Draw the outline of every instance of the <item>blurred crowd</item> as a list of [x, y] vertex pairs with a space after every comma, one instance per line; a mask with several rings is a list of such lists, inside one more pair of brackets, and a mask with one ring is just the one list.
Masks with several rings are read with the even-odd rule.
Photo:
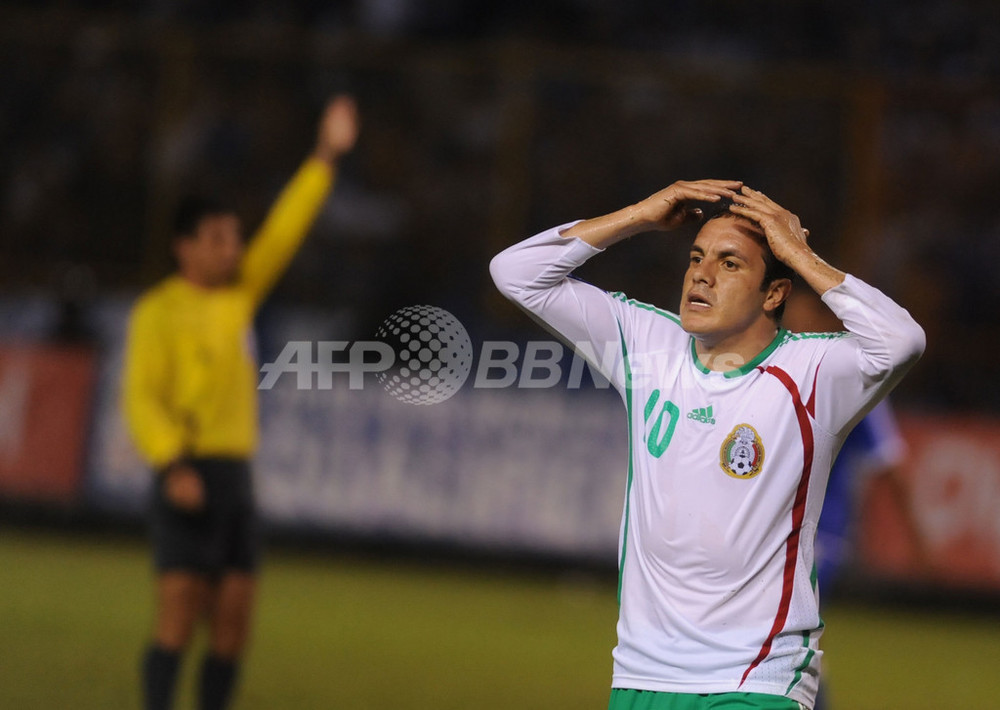
[[[485, 270], [491, 254], [524, 235], [564, 221], [599, 214], [680, 178], [742, 178], [800, 214], [821, 253], [867, 277], [910, 308], [929, 333], [928, 352], [899, 395], [911, 405], [998, 409], [1000, 386], [970, 374], [968, 351], [1000, 347], [996, 316], [1000, 303], [991, 265], [1000, 248], [1000, 201], [991, 199], [1000, 156], [1000, 24], [995, 2], [800, 2], [539, 0], [533, 3], [393, 0], [204, 3], [185, 0], [54, 2], [8, 2], [0, 12], [0, 138], [0, 282], [7, 293], [45, 288], [67, 303], [70, 332], [86, 331], [79, 300], [136, 291], [170, 270], [167, 225], [177, 198], [195, 188], [221, 196], [244, 215], [249, 232], [312, 144], [316, 116], [326, 97], [340, 90], [355, 93], [363, 110], [363, 136], [314, 235], [275, 295], [275, 301], [349, 310], [356, 335], [369, 335], [386, 315], [405, 304], [432, 303], [454, 312], [477, 336], [506, 335], [531, 326], [495, 295]], [[687, 245], [680, 240], [619, 249], [581, 272], [604, 287], [672, 307]]]
[[997, 24], [998, 9], [992, 0], [879, 0], [871, 2], [772, 0], [750, 3], [739, 0], [620, 0], [610, 3], [599, 0], [536, 0], [530, 3], [513, 3], [500, 0], [346, 0], [331, 3], [325, 0], [218, 0], [208, 3], [197, 0], [36, 0], [15, 0], [12, 4], [26, 7], [126, 13], [141, 19], [212, 26], [229, 23], [298, 25], [336, 34], [356, 31], [380, 38], [475, 39], [514, 35], [623, 48], [642, 48], [679, 54], [712, 55], [719, 59], [820, 60], [904, 74], [933, 72], [949, 76], [985, 75], [996, 77], [1000, 69], [1000, 28]]

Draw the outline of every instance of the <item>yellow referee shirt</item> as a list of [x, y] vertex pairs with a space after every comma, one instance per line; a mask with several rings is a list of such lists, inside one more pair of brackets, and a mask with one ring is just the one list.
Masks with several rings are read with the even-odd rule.
[[257, 438], [257, 367], [252, 327], [254, 313], [296, 253], [332, 186], [333, 174], [331, 166], [315, 158], [306, 161], [280, 195], [243, 257], [239, 278], [233, 285], [214, 289], [202, 289], [177, 275], [167, 278], [141, 296], [132, 310], [127, 337], [123, 381], [123, 406], [130, 431], [142, 456], [156, 469], [183, 455], [249, 457], [255, 451]]

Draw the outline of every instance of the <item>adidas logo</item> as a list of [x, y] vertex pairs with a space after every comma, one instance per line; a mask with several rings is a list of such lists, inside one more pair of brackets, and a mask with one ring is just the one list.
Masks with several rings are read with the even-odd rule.
[[716, 424], [713, 414], [713, 408], [711, 405], [706, 408], [696, 408], [687, 414], [687, 418], [703, 423], [712, 424]]

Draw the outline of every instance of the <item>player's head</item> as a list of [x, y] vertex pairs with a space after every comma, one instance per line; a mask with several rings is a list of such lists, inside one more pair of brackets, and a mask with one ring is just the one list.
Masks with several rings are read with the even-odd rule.
[[792, 270], [773, 256], [761, 227], [753, 221], [728, 211], [728, 204], [723, 204], [702, 225], [693, 243], [688, 269], [685, 275], [680, 312], [683, 327], [695, 336], [714, 341], [721, 340], [754, 327], [773, 327], [779, 325], [784, 311], [784, 303], [791, 289]]
[[240, 222], [234, 211], [216, 201], [200, 196], [189, 196], [181, 201], [175, 212], [173, 227], [173, 249], [181, 274], [200, 286], [214, 288], [232, 283], [237, 277], [244, 247]]
[[[765, 269], [760, 287], [761, 291], [766, 291], [775, 281], [782, 280], [792, 281], [794, 274], [793, 270], [775, 257], [768, 243], [762, 227], [754, 221], [748, 218], [729, 211], [732, 200], [723, 200], [716, 206], [716, 210], [708, 216], [707, 221], [722, 219], [735, 220], [745, 226], [751, 237], [757, 241], [761, 248]], [[780, 324], [782, 320], [785, 307], [785, 299], [771, 312], [776, 322]]]

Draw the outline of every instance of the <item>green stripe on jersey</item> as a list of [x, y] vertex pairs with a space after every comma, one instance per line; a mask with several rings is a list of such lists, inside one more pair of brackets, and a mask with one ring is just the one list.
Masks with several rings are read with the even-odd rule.
[[655, 313], [668, 319], [679, 325], [681, 321], [678, 316], [668, 311], [656, 307], [650, 304], [627, 298], [623, 292], [614, 292], [609, 294], [615, 299], [632, 306]]
[[[745, 375], [753, 370], [779, 347], [790, 339], [791, 334], [780, 327], [774, 338], [767, 347], [749, 362], [737, 369], [730, 370], [723, 373], [725, 378], [733, 378]], [[695, 365], [700, 372], [707, 374], [713, 372], [701, 362], [696, 350], [694, 337], [692, 337], [690, 343], [691, 354]]]
[[802, 646], [807, 649], [803, 662], [795, 669], [793, 679], [786, 689], [785, 694], [789, 693], [801, 680], [803, 670], [809, 666], [815, 654], [815, 650], [810, 647], [810, 643], [811, 635], [809, 631], [802, 632], [803, 639]]
[[[786, 694], [792, 690], [801, 680], [802, 673], [810, 664], [815, 654], [815, 650], [809, 646], [812, 631], [803, 631], [803, 647], [808, 649], [803, 661], [795, 670], [793, 679], [786, 690]], [[814, 562], [810, 576], [811, 587], [815, 593], [818, 580], [818, 571], [817, 566]], [[820, 616], [819, 626], [815, 631], [822, 632], [826, 625]]]
[[847, 337], [851, 334], [845, 331], [837, 332], [801, 332], [797, 333], [787, 332], [786, 341], [793, 341], [815, 339], [824, 339], [829, 340]]
[[627, 483], [625, 497], [625, 507], [622, 540], [622, 546], [620, 556], [617, 595], [618, 604], [621, 605], [622, 585], [629, 526], [630, 504], [630, 497], [633, 478], [633, 438], [632, 405], [633, 394], [632, 389], [632, 376], [627, 349], [620, 322], [618, 326], [623, 357], [624, 373], [624, 381], [626, 393], [625, 399], [627, 412], [628, 438], [628, 460]]

